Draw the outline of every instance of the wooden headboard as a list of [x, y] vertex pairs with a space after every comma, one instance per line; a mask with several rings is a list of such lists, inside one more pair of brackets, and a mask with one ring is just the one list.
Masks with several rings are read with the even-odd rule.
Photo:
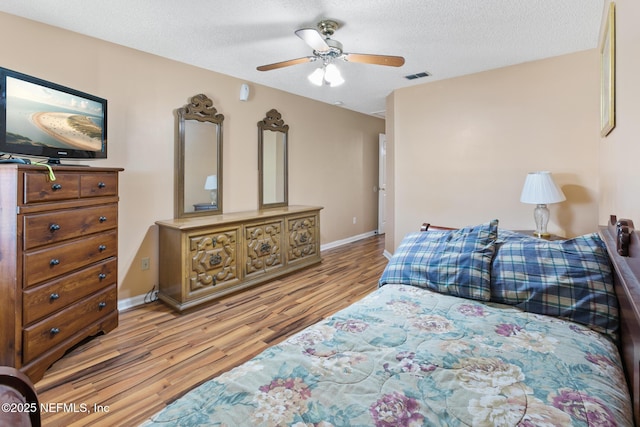
[[636, 232], [632, 221], [622, 219], [618, 220], [615, 216], [611, 216], [609, 224], [600, 228], [600, 234], [606, 245], [614, 268], [614, 284], [619, 303], [621, 320], [620, 329], [620, 351], [625, 368], [628, 383], [632, 398], [632, 404], [634, 412], [634, 419], [636, 426], [640, 426], [640, 238]]

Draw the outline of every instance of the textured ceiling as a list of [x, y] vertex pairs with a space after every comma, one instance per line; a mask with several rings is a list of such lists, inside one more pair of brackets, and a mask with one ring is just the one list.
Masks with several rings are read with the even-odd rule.
[[[605, 0], [318, 0], [272, 0], [268, 1], [236, 0], [1, 0], [0, 11], [16, 15], [232, 76], [332, 104], [340, 102], [346, 108], [367, 114], [384, 115], [385, 97], [395, 89], [593, 48], [597, 46]], [[293, 33], [296, 29], [315, 26], [318, 21], [327, 18], [338, 21], [341, 26], [332, 37], [342, 43], [346, 52], [403, 56], [407, 62], [400, 68], [341, 62], [337, 63], [347, 83], [335, 88], [312, 86], [306, 78], [319, 64], [307, 63], [265, 72], [256, 71], [256, 66], [312, 55], [311, 49]], [[411, 81], [403, 76], [426, 71], [432, 76]]]

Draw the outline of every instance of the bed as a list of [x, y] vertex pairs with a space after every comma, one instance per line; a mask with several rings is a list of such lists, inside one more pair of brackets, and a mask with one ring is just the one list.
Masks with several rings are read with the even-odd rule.
[[458, 229], [427, 229], [406, 236], [381, 276], [378, 289], [353, 305], [275, 345], [249, 361], [193, 389], [145, 422], [144, 426], [176, 425], [263, 426], [582, 426], [631, 426], [638, 421], [639, 370], [640, 244], [631, 222], [614, 218], [597, 233], [551, 243], [499, 228], [496, 221]]

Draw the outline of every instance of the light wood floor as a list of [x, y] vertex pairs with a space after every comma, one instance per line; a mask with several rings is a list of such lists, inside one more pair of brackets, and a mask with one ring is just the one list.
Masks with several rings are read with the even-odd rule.
[[227, 297], [204, 307], [180, 315], [158, 301], [120, 313], [118, 328], [106, 335], [99, 336], [76, 348], [53, 365], [36, 385], [40, 400], [51, 412], [42, 414], [44, 426], [124, 426], [137, 425], [194, 387], [247, 360], [273, 344], [345, 307], [374, 290], [387, 261], [382, 254], [384, 249], [384, 236], [375, 236], [322, 252], [323, 262], [317, 266]]

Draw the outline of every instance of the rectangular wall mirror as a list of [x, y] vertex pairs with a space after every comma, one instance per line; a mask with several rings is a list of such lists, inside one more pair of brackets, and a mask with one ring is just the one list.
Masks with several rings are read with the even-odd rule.
[[178, 128], [176, 143], [176, 164], [174, 217], [179, 218], [193, 216], [209, 215], [222, 213], [222, 125], [224, 118], [212, 105], [212, 100], [205, 95], [201, 94], [191, 98], [191, 103], [177, 110]]
[[285, 124], [277, 110], [273, 109], [268, 112], [263, 120], [258, 122], [259, 170], [259, 208], [263, 209], [288, 205], [288, 134], [289, 126]]

